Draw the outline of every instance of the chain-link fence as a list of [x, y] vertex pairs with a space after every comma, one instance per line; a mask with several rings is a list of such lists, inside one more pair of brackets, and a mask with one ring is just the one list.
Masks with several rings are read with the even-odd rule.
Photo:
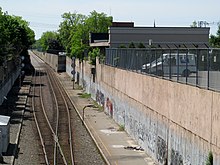
[[144, 74], [161, 77], [170, 80], [193, 85], [209, 89], [220, 91], [220, 49], [206, 48], [194, 48], [196, 49], [188, 48], [172, 48], [168, 49], [160, 48], [135, 49], [115, 48], [107, 48], [106, 53], [105, 64], [111, 66], [133, 71]]

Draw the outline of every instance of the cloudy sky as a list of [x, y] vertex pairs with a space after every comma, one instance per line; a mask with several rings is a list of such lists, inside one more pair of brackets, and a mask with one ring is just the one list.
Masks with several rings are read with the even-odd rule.
[[95, 10], [98, 12], [104, 12], [105, 14], [113, 16], [113, 21], [133, 21], [135, 24], [135, 26], [153, 26], [154, 20], [155, 20], [157, 26], [184, 26], [186, 27], [191, 25], [193, 21], [206, 21], [210, 23], [211, 33], [215, 35], [218, 27], [217, 22], [220, 22], [220, 15], [219, 11], [220, 1], [218, 0], [186, 0], [182, 1], [172, 0], [135, 0], [111, 0], [107, 1], [101, 0], [33, 0], [35, 1], [27, 0], [0, 0], [0, 7], [11, 15], [23, 16], [21, 17], [29, 22], [30, 22], [30, 26], [35, 32], [37, 40], [41, 35], [44, 31], [56, 31], [59, 25], [62, 20], [61, 15], [66, 12], [70, 12], [72, 13], [76, 12], [81, 14], [88, 15], [91, 11]]

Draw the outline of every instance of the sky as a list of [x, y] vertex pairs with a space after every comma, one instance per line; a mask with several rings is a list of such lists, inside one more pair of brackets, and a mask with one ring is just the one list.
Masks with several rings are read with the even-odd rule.
[[42, 33], [48, 31], [56, 31], [59, 27], [60, 22], [62, 22], [62, 14], [66, 12], [74, 13], [75, 12], [79, 14], [88, 15], [94, 10], [100, 13], [102, 12], [108, 15], [113, 17], [113, 21], [128, 22], [134, 22], [135, 26], [141, 26], [152, 27], [155, 21], [156, 26], [161, 27], [177, 26], [178, 27], [189, 27], [193, 21], [205, 21], [209, 23], [208, 27], [210, 27], [210, 34], [216, 35], [218, 27], [217, 23], [220, 21], [220, 16], [219, 12], [220, 0], [186, 0], [182, 1], [174, 0], [127, 0], [111, 0], [107, 1], [103, 0], [32, 0], [0, 0], [0, 6], [4, 12], [8, 11], [8, 14], [12, 15], [21, 16], [22, 18], [30, 23], [30, 28], [34, 30], [37, 40], [41, 37]]

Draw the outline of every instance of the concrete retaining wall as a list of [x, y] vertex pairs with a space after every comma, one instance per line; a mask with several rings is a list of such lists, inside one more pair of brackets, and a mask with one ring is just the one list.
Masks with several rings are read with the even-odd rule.
[[14, 83], [19, 76], [20, 72], [20, 69], [18, 69], [9, 75], [7, 80], [3, 81], [0, 85], [0, 106], [4, 101], [4, 96], [7, 96], [8, 93], [11, 89]]
[[85, 62], [81, 63], [76, 60], [76, 70], [80, 78], [79, 83], [85, 88], [87, 93], [91, 93], [92, 97], [100, 104], [104, 106], [105, 112], [111, 116], [119, 125], [124, 125], [126, 130], [145, 150], [149, 154], [162, 165], [166, 160], [171, 164], [205, 164], [209, 151], [213, 152], [215, 165], [220, 164], [220, 131], [218, 127], [220, 124], [220, 114], [219, 110], [220, 104], [220, 93], [211, 91], [158, 78], [127, 71], [103, 65], [97, 64], [96, 69], [95, 82], [93, 82], [93, 76], [91, 73], [91, 66]]
[[59, 56], [55, 54], [45, 53], [44, 52], [32, 51], [48, 64], [57, 72], [65, 71], [66, 69], [66, 56]]

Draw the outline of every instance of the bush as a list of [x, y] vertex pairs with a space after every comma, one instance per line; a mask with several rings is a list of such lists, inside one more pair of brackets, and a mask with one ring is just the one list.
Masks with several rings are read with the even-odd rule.
[[213, 155], [211, 151], [210, 151], [207, 158], [206, 163], [206, 165], [213, 165]]
[[129, 45], [129, 48], [135, 48], [135, 45], [132, 41]]
[[88, 55], [89, 55], [90, 64], [92, 65], [96, 65], [96, 57], [101, 57], [100, 49], [96, 48], [94, 49], [91, 51], [90, 51]]
[[146, 48], [143, 43], [139, 43], [138, 48]]

